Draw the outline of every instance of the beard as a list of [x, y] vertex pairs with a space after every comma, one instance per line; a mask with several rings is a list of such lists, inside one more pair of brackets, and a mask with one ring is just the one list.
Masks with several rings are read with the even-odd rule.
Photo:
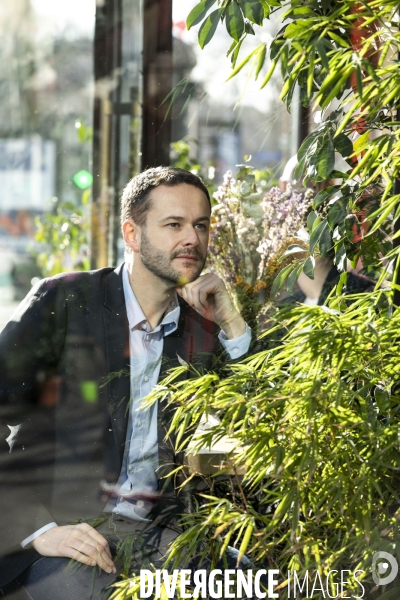
[[[142, 230], [141, 241], [141, 249], [140, 254], [143, 265], [153, 274], [166, 283], [175, 285], [183, 285], [197, 279], [204, 267], [206, 256], [204, 256], [195, 248], [178, 250], [169, 255], [153, 245], [147, 236], [145, 226]], [[173, 267], [172, 260], [181, 255], [189, 255], [194, 256], [199, 260], [195, 263], [191, 263], [191, 273], [182, 273]]]

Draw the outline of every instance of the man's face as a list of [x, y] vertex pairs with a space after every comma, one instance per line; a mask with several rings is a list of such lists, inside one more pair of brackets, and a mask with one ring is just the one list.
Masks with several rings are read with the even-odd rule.
[[152, 273], [169, 284], [178, 285], [184, 285], [197, 279], [204, 266], [207, 252], [210, 218], [210, 206], [205, 194], [199, 189], [187, 183], [171, 187], [161, 185], [150, 192], [151, 206], [146, 215], [146, 221], [140, 232], [140, 254], [143, 265]]

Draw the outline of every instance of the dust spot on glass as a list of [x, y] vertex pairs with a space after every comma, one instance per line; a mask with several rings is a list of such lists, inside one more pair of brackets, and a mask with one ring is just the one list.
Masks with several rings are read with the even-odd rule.
[[8, 443], [10, 449], [9, 452], [11, 453], [17, 439], [18, 432], [22, 425], [23, 424], [19, 424], [14, 426], [8, 425], [7, 426], [10, 430], [10, 435], [6, 438], [6, 442]]

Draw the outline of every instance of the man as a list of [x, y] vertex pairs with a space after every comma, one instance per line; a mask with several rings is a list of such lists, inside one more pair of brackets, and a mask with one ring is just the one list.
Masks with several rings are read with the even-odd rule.
[[[140, 409], [140, 399], [146, 396], [171, 366], [194, 361], [207, 370], [222, 346], [230, 358], [237, 358], [247, 352], [252, 334], [234, 307], [220, 278], [212, 274], [200, 275], [206, 259], [210, 218], [210, 196], [199, 178], [182, 169], [163, 167], [147, 170], [131, 180], [122, 195], [122, 231], [126, 248], [126, 264], [91, 272], [64, 274], [44, 280], [30, 292], [0, 336], [0, 422], [12, 432], [2, 448], [0, 558], [0, 587], [13, 581], [20, 592], [33, 600], [89, 598], [92, 583], [99, 594], [117, 571], [109, 541], [112, 534], [142, 532], [153, 512], [168, 494], [161, 494], [159, 480], [162, 464], [175, 461], [172, 447], [162, 441], [170, 416], [157, 405], [147, 410]], [[175, 534], [154, 524], [163, 551]], [[66, 573], [66, 566], [71, 558], [91, 568]], [[93, 528], [94, 520], [104, 513], [109, 518], [102, 530]]]

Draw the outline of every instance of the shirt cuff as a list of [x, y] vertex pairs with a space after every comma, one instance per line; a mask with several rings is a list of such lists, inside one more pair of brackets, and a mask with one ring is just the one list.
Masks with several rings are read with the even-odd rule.
[[218, 336], [220, 341], [224, 348], [230, 356], [231, 359], [236, 359], [247, 353], [249, 348], [252, 336], [251, 330], [246, 322], [246, 328], [245, 332], [241, 335], [237, 337], [232, 339], [228, 339], [224, 331], [222, 329]]
[[38, 530], [28, 537], [24, 539], [21, 543], [22, 548], [24, 548], [35, 539], [50, 529], [54, 527], [57, 527], [57, 523], [53, 522], [51, 522]]

